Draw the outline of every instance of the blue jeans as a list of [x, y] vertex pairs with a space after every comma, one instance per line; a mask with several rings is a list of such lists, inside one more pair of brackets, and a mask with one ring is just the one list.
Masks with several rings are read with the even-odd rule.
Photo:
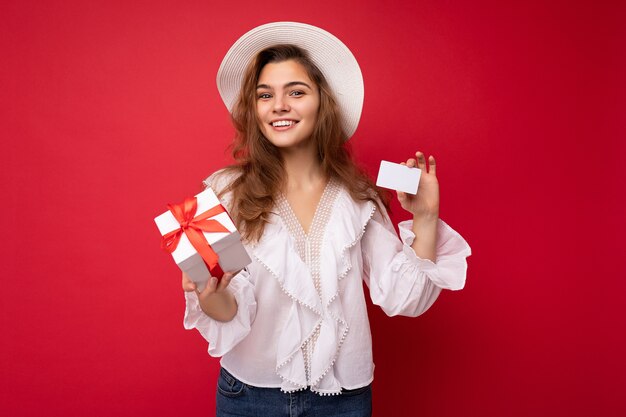
[[313, 392], [309, 389], [290, 393], [285, 393], [276, 388], [264, 388], [252, 386], [241, 382], [223, 368], [221, 368], [217, 386], [216, 417], [231, 417], [235, 416], [262, 417], [370, 417], [372, 412], [372, 406], [371, 385], [353, 390], [343, 390], [341, 395], [321, 396]]

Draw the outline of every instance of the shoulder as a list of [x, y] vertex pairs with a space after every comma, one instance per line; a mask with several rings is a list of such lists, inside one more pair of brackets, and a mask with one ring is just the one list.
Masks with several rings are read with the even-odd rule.
[[228, 167], [219, 170], [207, 177], [203, 182], [204, 188], [211, 188], [219, 198], [223, 204], [229, 209], [232, 201], [232, 188], [234, 183], [241, 175], [241, 173], [237, 167]]
[[207, 188], [211, 188], [216, 194], [219, 194], [230, 191], [232, 185], [241, 175], [240, 171], [235, 167], [229, 167], [218, 170], [209, 176], [203, 181], [203, 185]]

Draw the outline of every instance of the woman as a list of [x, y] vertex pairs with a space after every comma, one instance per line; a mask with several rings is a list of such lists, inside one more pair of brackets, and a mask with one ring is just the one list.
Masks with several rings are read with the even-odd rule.
[[373, 377], [371, 338], [362, 281], [367, 283], [372, 301], [390, 315], [416, 316], [429, 309], [442, 289], [461, 289], [465, 281], [466, 261], [471, 251], [464, 239], [439, 219], [439, 190], [433, 157], [427, 162], [419, 151], [404, 164], [422, 169], [418, 195], [397, 194], [403, 208], [412, 214], [412, 221], [400, 223], [401, 242], [386, 214], [386, 204], [370, 180], [355, 166], [344, 144], [355, 131], [361, 112], [363, 96], [362, 76], [353, 55], [337, 38], [321, 29], [299, 23], [281, 22], [258, 27], [240, 38], [228, 52], [218, 74], [218, 88], [231, 113], [237, 134], [233, 150], [236, 164], [209, 177], [205, 183], [217, 192], [240, 230], [253, 261], [243, 272], [225, 274], [221, 281], [212, 277], [202, 293], [183, 275], [187, 305], [184, 327], [198, 329], [209, 343], [209, 354], [222, 357], [217, 399], [217, 415], [268, 415], [371, 416], [371, 384]]

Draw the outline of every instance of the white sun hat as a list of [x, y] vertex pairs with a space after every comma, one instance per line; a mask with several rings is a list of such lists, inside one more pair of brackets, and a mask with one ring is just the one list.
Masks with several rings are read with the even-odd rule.
[[236, 101], [241, 87], [245, 70], [256, 54], [267, 47], [283, 44], [291, 44], [306, 50], [309, 57], [322, 73], [330, 87], [338, 104], [341, 114], [343, 131], [349, 139], [354, 133], [358, 125], [362, 110], [364, 95], [364, 86], [361, 70], [351, 51], [335, 36], [324, 30], [311, 25], [294, 22], [275, 22], [259, 26], [244, 34], [234, 43], [225, 56], [217, 73], [217, 86], [222, 99], [230, 113]]

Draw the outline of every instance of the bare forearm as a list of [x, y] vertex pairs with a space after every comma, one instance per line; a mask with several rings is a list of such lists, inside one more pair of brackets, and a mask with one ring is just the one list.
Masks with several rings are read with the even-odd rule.
[[415, 238], [411, 246], [418, 257], [436, 262], [437, 229], [438, 216], [428, 216], [428, 218], [414, 216], [412, 229], [415, 236]]

